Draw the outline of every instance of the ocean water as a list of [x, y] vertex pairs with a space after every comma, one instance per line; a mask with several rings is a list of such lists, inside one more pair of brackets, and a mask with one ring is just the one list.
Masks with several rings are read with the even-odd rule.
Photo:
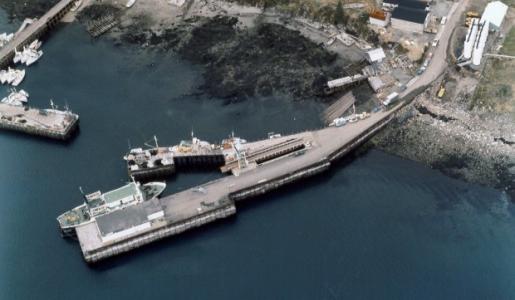
[[[261, 138], [271, 131], [289, 133], [321, 126], [319, 115], [323, 106], [313, 102], [292, 102], [287, 97], [257, 98], [239, 104], [224, 106], [223, 101], [198, 94], [202, 70], [173, 55], [128, 48], [117, 48], [105, 39], [92, 41], [79, 24], [70, 24], [54, 32], [44, 44], [44, 57], [27, 71], [27, 76], [21, 87], [30, 93], [29, 105], [46, 108], [50, 99], [61, 105], [67, 104], [81, 116], [80, 132], [70, 143], [61, 143], [14, 133], [0, 131], [0, 299], [219, 299], [501, 299], [513, 299], [515, 295], [515, 222], [511, 200], [499, 191], [449, 178], [424, 166], [373, 150], [339, 163], [329, 172], [239, 205], [237, 216], [167, 239], [92, 266], [84, 263], [77, 241], [61, 239], [55, 216], [81, 203], [78, 186], [89, 192], [115, 188], [128, 180], [122, 158], [129, 145], [137, 146], [157, 135], [161, 144], [174, 144], [189, 137], [192, 130], [200, 138], [215, 142], [233, 132], [250, 140]], [[166, 195], [221, 176], [218, 172], [198, 172], [180, 173], [169, 179]], [[13, 29], [13, 24], [0, 23], [1, 30]]]

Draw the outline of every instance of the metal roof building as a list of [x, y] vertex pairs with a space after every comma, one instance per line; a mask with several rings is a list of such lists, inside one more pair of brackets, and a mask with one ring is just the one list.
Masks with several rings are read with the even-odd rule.
[[508, 9], [508, 6], [500, 1], [495, 1], [488, 3], [484, 10], [483, 15], [482, 13], [481, 21], [488, 21], [490, 24], [490, 29], [498, 30], [501, 26]]
[[382, 4], [388, 7], [393, 8], [393, 12], [391, 18], [392, 27], [399, 30], [415, 32], [422, 33], [426, 24], [428, 17], [428, 13], [426, 9], [428, 2], [424, 1], [416, 0], [384, 0]]
[[428, 3], [427, 1], [419, 0], [383, 0], [383, 4], [384, 6], [396, 8], [397, 7], [406, 7], [416, 9], [420, 9], [425, 10], [426, 6], [427, 7]]
[[370, 63], [375, 62], [380, 62], [386, 57], [384, 52], [382, 48], [378, 48], [370, 50], [366, 53], [367, 55], [367, 59]]

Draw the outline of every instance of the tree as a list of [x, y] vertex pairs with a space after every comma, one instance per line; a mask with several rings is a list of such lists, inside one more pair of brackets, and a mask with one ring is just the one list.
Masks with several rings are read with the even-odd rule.
[[341, 0], [339, 0], [335, 10], [334, 17], [334, 24], [336, 25], [345, 23], [345, 14], [343, 8], [343, 6]]

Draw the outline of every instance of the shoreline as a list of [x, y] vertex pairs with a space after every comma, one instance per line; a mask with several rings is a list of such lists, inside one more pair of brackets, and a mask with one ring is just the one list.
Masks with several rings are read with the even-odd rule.
[[[454, 103], [440, 103], [434, 101], [435, 88], [441, 80], [437, 80], [398, 114], [395, 121], [369, 143], [383, 151], [425, 164], [450, 176], [507, 191], [515, 199], [515, 137], [508, 134], [515, 131], [509, 119], [495, 114], [489, 116], [465, 109]], [[264, 10], [257, 7], [245, 6], [230, 2], [208, 0], [200, 1], [188, 1], [181, 8], [162, 1], [138, 0], [132, 8], [126, 9], [118, 4], [120, 11], [120, 24], [107, 35], [118, 43], [123, 44], [122, 36], [133, 30], [140, 39], [135, 39], [132, 44], [139, 45], [143, 48], [151, 46], [152, 41], [157, 44], [161, 43], [158, 39], [164, 40], [176, 37], [168, 30], [180, 28], [189, 22], [190, 32], [186, 31], [186, 36], [196, 29], [195, 23], [207, 22], [221, 15], [227, 18], [237, 18], [234, 28], [236, 34], [250, 32], [261, 24], [272, 23], [296, 31], [314, 44], [319, 46], [329, 38], [330, 34], [326, 26], [314, 22], [308, 23], [304, 18], [293, 18], [271, 10]], [[363, 58], [364, 52], [354, 45], [349, 47], [337, 43], [328, 50], [337, 54], [340, 59], [356, 62]], [[229, 41], [227, 49], [221, 49], [206, 60], [224, 58], [223, 54], [234, 41]], [[220, 91], [215, 95], [231, 97], [231, 93], [236, 93], [240, 87], [234, 87], [228, 92]], [[90, 5], [99, 5], [85, 0], [78, 14]], [[221, 76], [208, 78], [215, 82], [223, 82], [227, 78]], [[287, 82], [292, 86], [299, 85], [298, 82]], [[243, 93], [252, 94], [256, 90], [250, 90]], [[308, 89], [304, 89], [295, 93], [302, 94]], [[167, 51], [171, 49], [165, 46], [162, 50]], [[279, 32], [278, 37], [282, 35], [285, 32]], [[249, 80], [255, 84], [260, 82]], [[274, 93], [273, 87], [269, 92]], [[109, 4], [109, 0], [102, 3]], [[206, 65], [211, 63], [203, 61]]]

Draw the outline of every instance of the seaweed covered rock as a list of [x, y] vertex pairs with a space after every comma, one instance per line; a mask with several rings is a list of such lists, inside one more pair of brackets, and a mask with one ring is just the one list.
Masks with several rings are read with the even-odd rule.
[[146, 44], [165, 50], [173, 50], [186, 59], [205, 66], [204, 83], [200, 88], [212, 96], [225, 99], [230, 102], [237, 102], [256, 95], [288, 94], [299, 100], [304, 99], [322, 99], [324, 95], [323, 90], [327, 79], [336, 77], [342, 70], [338, 56], [305, 37], [301, 33], [273, 23], [262, 23], [247, 29], [239, 29], [237, 19], [232, 17], [220, 16], [212, 18], [196, 18], [177, 26], [150, 33], [135, 29], [127, 30], [121, 35], [121, 42]]
[[21, 21], [27, 18], [34, 18], [42, 16], [45, 13], [54, 5], [59, 1], [57, 0], [25, 0], [21, 1], [15, 0], [0, 0], [0, 8], [6, 11], [11, 22], [14, 20], [18, 20]]

